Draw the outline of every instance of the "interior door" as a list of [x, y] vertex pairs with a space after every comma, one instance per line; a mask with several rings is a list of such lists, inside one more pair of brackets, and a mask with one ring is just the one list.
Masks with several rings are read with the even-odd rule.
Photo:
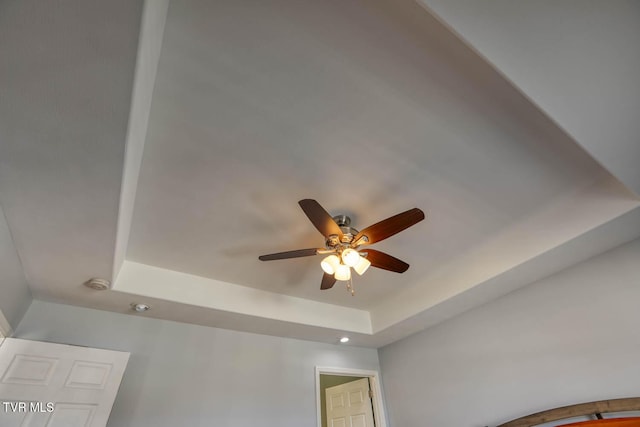
[[325, 389], [326, 397], [327, 427], [374, 427], [372, 404], [368, 377], [358, 380]]
[[129, 357], [129, 353], [17, 339], [6, 338], [0, 346], [0, 427], [105, 427]]

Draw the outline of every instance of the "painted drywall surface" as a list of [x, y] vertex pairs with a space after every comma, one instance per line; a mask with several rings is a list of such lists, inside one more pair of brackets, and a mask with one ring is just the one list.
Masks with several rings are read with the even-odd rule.
[[530, 413], [575, 403], [640, 395], [640, 239], [612, 250], [445, 322], [382, 348], [379, 353], [388, 414], [391, 425], [406, 427], [423, 426], [425, 421], [437, 427], [493, 426]]
[[343, 384], [363, 378], [363, 377], [342, 376], [336, 375], [328, 375], [320, 374], [320, 386], [321, 406], [323, 409], [321, 412], [322, 427], [327, 427], [326, 412], [326, 396], [325, 392], [327, 388], [332, 387]]
[[127, 315], [56, 304], [35, 300], [16, 330], [16, 337], [125, 351], [132, 353], [107, 427], [144, 427], [207, 426], [243, 427], [268, 426], [286, 427], [317, 426], [315, 366], [379, 370], [377, 350], [338, 345], [333, 345], [232, 331], [147, 318], [140, 315]]
[[30, 292], [25, 278], [23, 272], [19, 257], [13, 243], [11, 235], [2, 210], [0, 207], [0, 310], [8, 322], [11, 327], [15, 329], [28, 307], [32, 300]]
[[169, 0], [145, 1], [142, 17], [131, 105], [129, 116], [122, 182], [120, 196], [120, 208], [118, 214], [118, 221], [112, 279], [116, 279], [125, 258], [127, 244], [130, 231], [139, 171], [141, 165], [153, 90], [161, 48]]
[[42, 2], [38, 0], [26, 0], [14, 2], [0, 2], [0, 163], [0, 200], [13, 233], [24, 271], [34, 294], [50, 295], [53, 289], [64, 288], [65, 298], [81, 299], [84, 294], [76, 288], [91, 277], [111, 278], [126, 136], [141, 18], [144, 0]]
[[638, 112], [640, 108], [640, 88], [636, 77], [640, 72], [640, 3], [636, 0], [548, 0], [526, 1], [494, 0], [419, 0], [440, 17], [493, 64], [583, 146], [586, 150], [630, 188], [640, 195], [640, 169], [636, 164], [640, 154]]

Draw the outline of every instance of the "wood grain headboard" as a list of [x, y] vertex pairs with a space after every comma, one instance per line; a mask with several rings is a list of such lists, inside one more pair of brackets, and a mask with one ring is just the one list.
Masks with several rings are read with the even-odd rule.
[[573, 405], [547, 410], [516, 419], [503, 424], [497, 427], [531, 427], [545, 423], [574, 417], [585, 416], [595, 416], [600, 418], [601, 414], [608, 413], [632, 411], [640, 411], [640, 397], [634, 397], [632, 398], [625, 398], [592, 402]]

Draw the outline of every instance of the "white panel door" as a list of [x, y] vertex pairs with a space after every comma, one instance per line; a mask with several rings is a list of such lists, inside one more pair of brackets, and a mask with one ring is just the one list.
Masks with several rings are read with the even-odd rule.
[[6, 338], [0, 346], [0, 427], [105, 427], [129, 357], [129, 353], [17, 339]]
[[367, 377], [359, 380], [328, 388], [325, 390], [326, 398], [327, 423], [328, 427], [374, 427], [372, 403], [369, 393], [369, 381]]

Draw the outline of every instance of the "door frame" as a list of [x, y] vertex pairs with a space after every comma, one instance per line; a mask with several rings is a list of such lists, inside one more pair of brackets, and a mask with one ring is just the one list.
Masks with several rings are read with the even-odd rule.
[[0, 343], [2, 342], [4, 338], [9, 337], [11, 336], [12, 330], [12, 329], [9, 323], [3, 314], [1, 310], [0, 311]]
[[373, 405], [375, 427], [387, 427], [383, 396], [379, 372], [374, 370], [367, 370], [351, 368], [323, 367], [315, 366], [316, 388], [317, 425], [317, 427], [322, 427], [321, 415], [324, 408], [321, 407], [320, 386], [320, 374], [343, 376], [365, 377], [369, 379], [370, 386], [373, 393], [372, 403]]

